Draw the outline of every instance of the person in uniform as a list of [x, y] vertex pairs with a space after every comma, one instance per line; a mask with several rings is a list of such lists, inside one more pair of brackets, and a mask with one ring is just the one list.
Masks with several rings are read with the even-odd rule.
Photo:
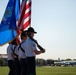
[[[29, 34], [29, 35], [26, 41], [21, 45], [22, 47], [25, 51], [26, 56], [26, 60], [28, 68], [28, 75], [36, 75], [36, 67], [35, 60], [35, 56], [41, 54], [43, 52], [38, 50], [37, 49], [36, 44], [32, 39], [31, 41], [30, 37], [33, 38], [35, 36], [33, 35], [37, 33], [37, 31], [36, 33], [32, 27], [29, 27], [27, 30], [27, 34]], [[43, 51], [45, 52], [45, 48]]]
[[21, 34], [21, 41], [22, 41], [19, 45], [18, 52], [19, 50], [19, 56], [21, 68], [21, 75], [27, 75], [27, 67], [26, 69], [27, 66], [25, 61], [26, 59], [26, 57], [24, 49], [22, 49], [21, 45], [25, 40], [26, 42], [27, 37], [26, 33], [23, 31]]
[[7, 55], [8, 65], [10, 70], [8, 75], [16, 75], [15, 72], [15, 68], [14, 61], [14, 57], [11, 47], [12, 46], [11, 42], [10, 42], [7, 48]]
[[17, 43], [16, 38], [15, 38], [12, 43], [12, 46], [11, 47], [14, 57], [15, 71], [16, 75], [21, 75], [21, 71], [20, 62], [18, 56], [18, 47]]

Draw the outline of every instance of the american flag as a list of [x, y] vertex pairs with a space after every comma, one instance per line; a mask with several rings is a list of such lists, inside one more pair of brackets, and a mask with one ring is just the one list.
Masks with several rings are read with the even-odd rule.
[[17, 35], [18, 33], [17, 39], [18, 45], [20, 42], [20, 36], [19, 36], [21, 32], [20, 29], [24, 30], [29, 26], [31, 26], [31, 0], [22, 0], [21, 9], [20, 8], [21, 12], [20, 10], [21, 14], [20, 12], [20, 17], [18, 21], [18, 22], [17, 26], [18, 24], [17, 28], [18, 26]]
[[18, 28], [24, 30], [26, 30], [24, 29], [31, 25], [31, 0], [23, 0], [21, 6], [21, 13], [18, 23]]

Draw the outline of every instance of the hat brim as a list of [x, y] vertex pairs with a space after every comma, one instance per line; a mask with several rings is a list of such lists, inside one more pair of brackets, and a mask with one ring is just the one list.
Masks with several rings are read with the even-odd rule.
[[[32, 31], [25, 30], [25, 32], [29, 33], [27, 32], [34, 32]], [[35, 34], [38, 33], [34, 31]]]
[[33, 32], [36, 34], [38, 32]]

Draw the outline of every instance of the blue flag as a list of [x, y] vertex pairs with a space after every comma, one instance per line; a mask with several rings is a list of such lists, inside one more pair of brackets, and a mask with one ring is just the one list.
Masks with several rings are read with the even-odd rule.
[[[15, 38], [17, 34], [16, 31], [17, 26], [16, 25], [16, 20], [18, 20], [20, 11], [19, 8], [20, 10], [20, 4], [17, 3], [20, 3], [20, 0], [9, 0], [7, 6], [2, 20], [0, 26], [0, 45], [2, 45], [8, 42], [9, 42]], [[17, 8], [18, 8], [18, 9], [17, 10]]]
[[20, 0], [16, 0], [15, 8], [15, 12], [16, 20], [20, 19], [19, 18], [20, 12]]
[[0, 32], [0, 46], [1, 46], [9, 42], [15, 38], [16, 36], [16, 31], [12, 30], [5, 30], [7, 31]]
[[13, 6], [14, 4], [13, 8], [12, 12], [13, 12], [11, 17], [11, 21], [10, 24], [9, 29], [16, 29], [17, 27], [16, 22], [19, 18], [20, 12], [20, 0], [14, 0], [14, 2]]

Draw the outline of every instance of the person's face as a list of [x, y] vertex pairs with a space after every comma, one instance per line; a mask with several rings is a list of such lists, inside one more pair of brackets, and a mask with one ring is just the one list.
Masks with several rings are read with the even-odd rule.
[[24, 40], [28, 39], [27, 38], [27, 36], [25, 36], [21, 39]]
[[31, 37], [34, 37], [34, 32], [31, 32]]

